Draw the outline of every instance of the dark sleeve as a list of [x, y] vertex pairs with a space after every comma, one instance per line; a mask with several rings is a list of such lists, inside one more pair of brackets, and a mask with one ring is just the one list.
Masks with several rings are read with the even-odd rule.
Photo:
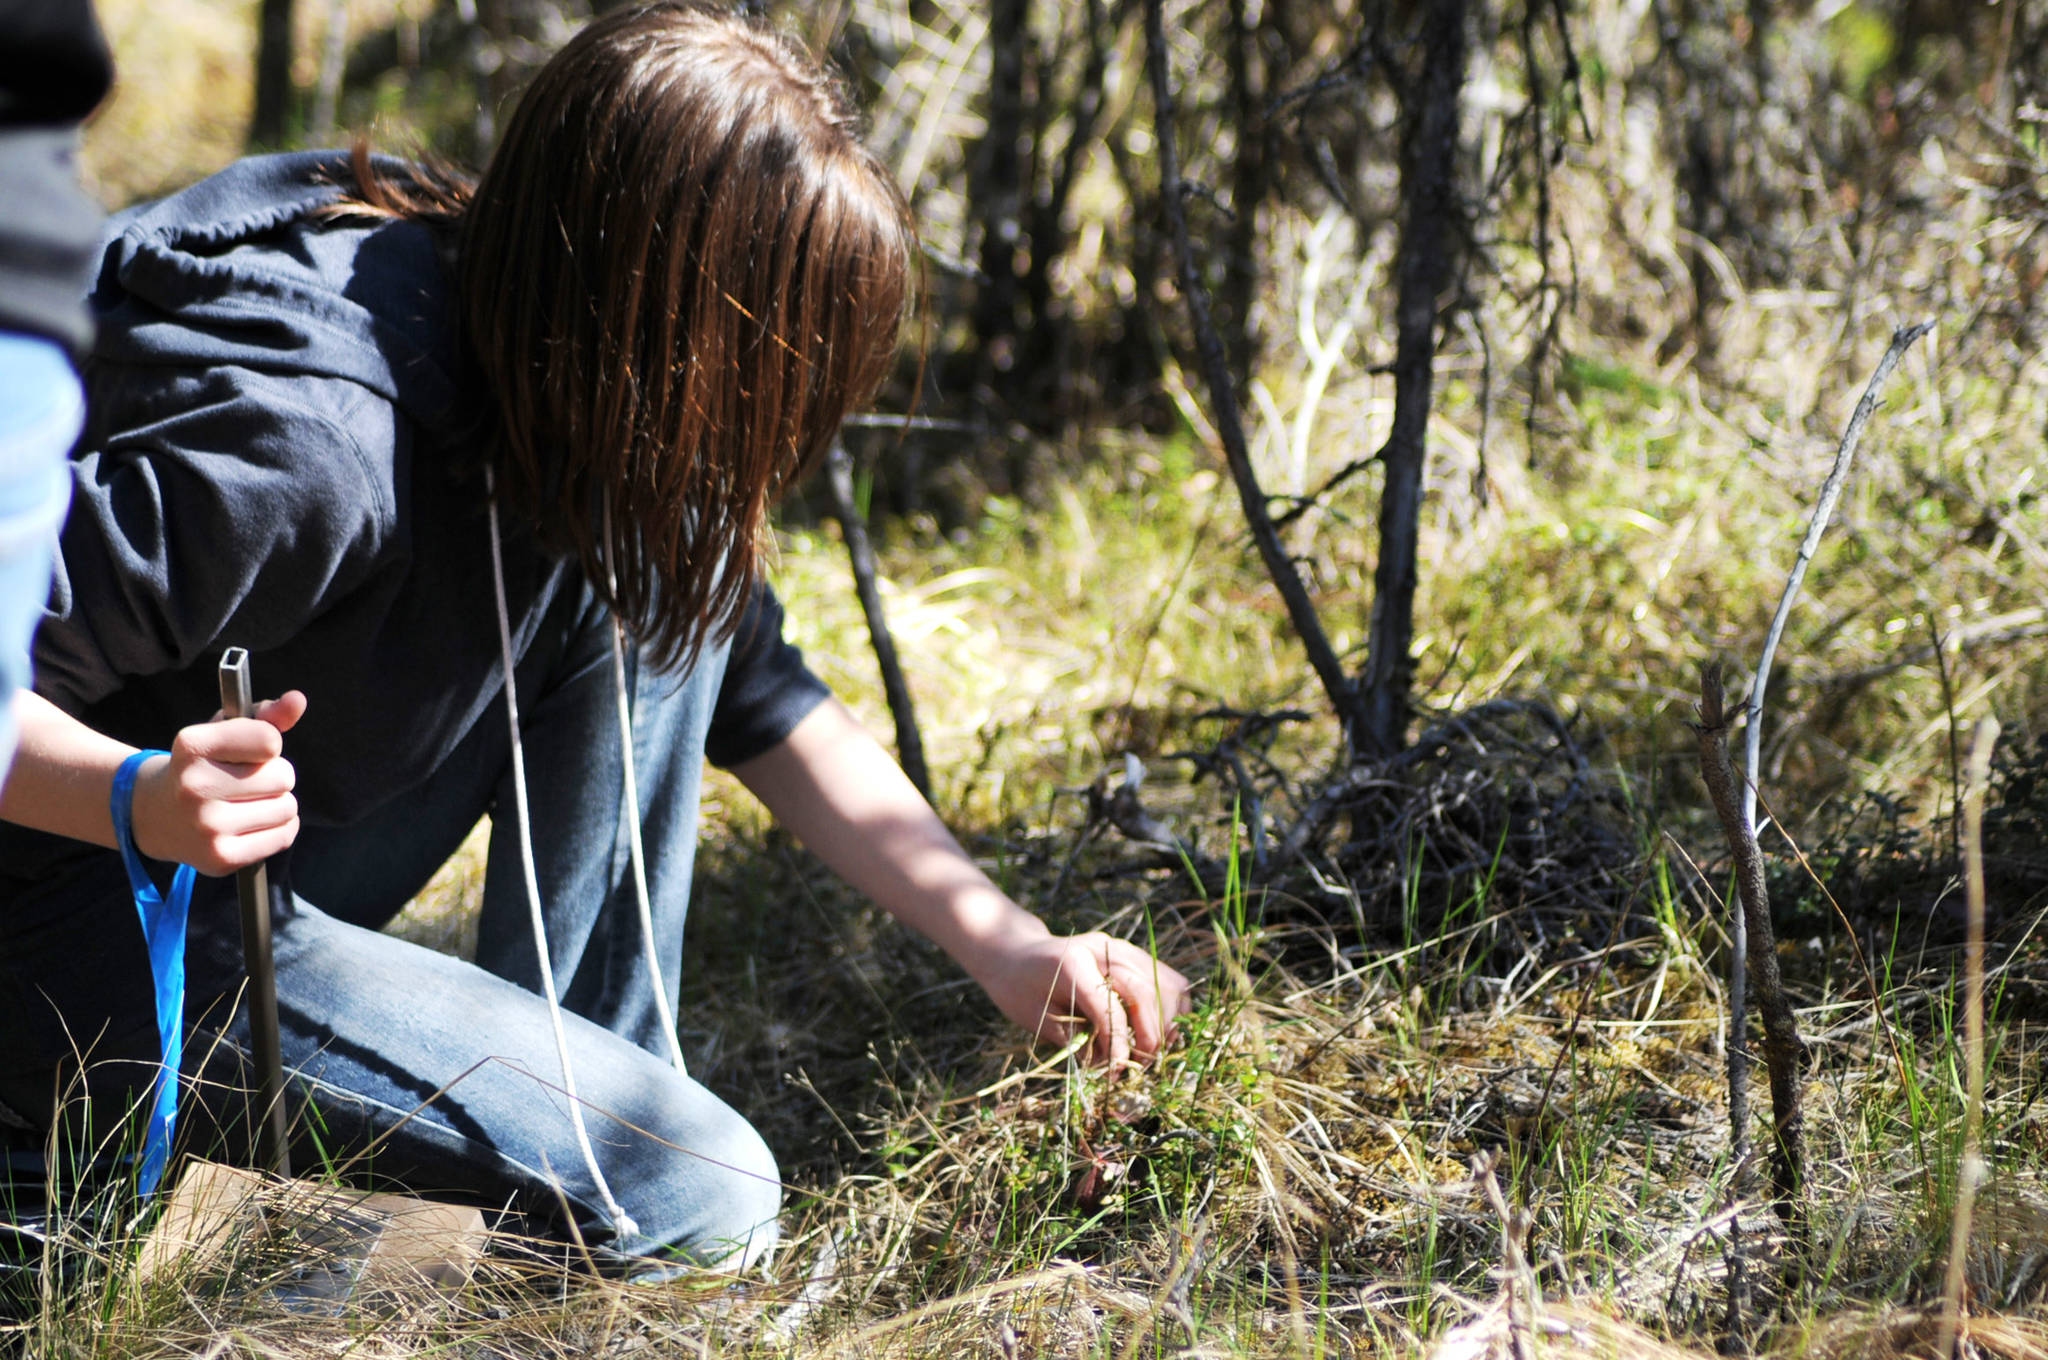
[[396, 425], [390, 404], [340, 380], [284, 379], [230, 368], [179, 377], [141, 375], [130, 386], [147, 394], [130, 402], [105, 369], [92, 374], [87, 435], [73, 461], [73, 500], [60, 538], [52, 597], [35, 639], [36, 690], [73, 714], [113, 693], [126, 679], [182, 670], [219, 648], [224, 635], [258, 653], [287, 641], [374, 570], [393, 539]]
[[91, 332], [83, 299], [94, 256], [100, 213], [78, 184], [75, 173], [76, 125], [104, 95], [111, 78], [111, 61], [87, 0], [0, 0], [0, 204], [0, 329], [45, 336], [82, 351]]
[[766, 581], [759, 584], [747, 603], [733, 637], [732, 647], [706, 740], [706, 757], [715, 765], [726, 769], [764, 753], [783, 740], [805, 716], [831, 695], [829, 688], [806, 667], [799, 649], [782, 638], [783, 607]]

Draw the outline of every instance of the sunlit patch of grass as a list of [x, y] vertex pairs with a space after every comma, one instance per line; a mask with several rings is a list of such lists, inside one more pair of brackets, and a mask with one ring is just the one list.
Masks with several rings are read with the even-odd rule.
[[[945, 537], [927, 520], [904, 525], [886, 547], [883, 592], [949, 815], [980, 824], [1039, 811], [1054, 786], [1085, 783], [1123, 749], [1149, 754], [1178, 738], [1193, 715], [1215, 705], [1288, 702], [1299, 690], [1299, 649], [1275, 631], [1282, 619], [1240, 531], [1229, 487], [1182, 443], [1157, 444], [1108, 433], [1083, 474], [1048, 490], [1042, 508], [994, 498], [979, 523], [964, 535]], [[788, 631], [816, 670], [846, 696], [876, 731], [888, 730], [868, 638], [835, 529], [786, 531], [772, 577], [790, 606]]]
[[492, 821], [487, 816], [473, 829], [453, 856], [438, 870], [431, 881], [386, 928], [388, 933], [441, 952], [470, 960], [476, 955], [478, 921]]
[[116, 58], [116, 87], [91, 124], [80, 163], [88, 186], [106, 207], [115, 208], [178, 188], [229, 163], [241, 151], [249, 129], [258, 9], [253, 0], [103, 0], [95, 6]]

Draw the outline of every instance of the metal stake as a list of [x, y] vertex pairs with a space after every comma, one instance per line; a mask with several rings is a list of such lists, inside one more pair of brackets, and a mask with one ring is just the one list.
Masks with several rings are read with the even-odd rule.
[[[292, 1176], [286, 1137], [286, 1119], [266, 864], [260, 863], [238, 870], [237, 879], [244, 958], [249, 981], [248, 996], [253, 1053], [260, 1081], [261, 1114], [257, 1128], [259, 1157], [263, 1165], [282, 1178]], [[239, 646], [225, 650], [218, 668], [223, 715], [230, 718], [250, 716], [253, 704], [248, 652]]]

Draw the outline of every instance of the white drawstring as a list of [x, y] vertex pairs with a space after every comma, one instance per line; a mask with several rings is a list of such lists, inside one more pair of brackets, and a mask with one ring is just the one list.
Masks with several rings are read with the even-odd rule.
[[539, 964], [543, 994], [547, 1002], [572, 1121], [579, 1147], [608, 1217], [621, 1237], [638, 1236], [638, 1225], [617, 1202], [600, 1169], [584, 1121], [553, 976], [532, 849], [531, 821], [516, 699], [510, 625], [503, 570], [499, 523], [492, 472], [486, 468], [491, 554], [511, 748], [514, 789], [522, 865]]
[[[679, 1044], [678, 1029], [665, 988], [663, 973], [656, 951], [640, 821], [634, 759], [631, 715], [624, 664], [624, 628], [615, 607], [611, 610], [613, 666], [623, 765], [624, 799], [629, 836], [629, 845], [646, 965], [674, 1069], [686, 1074], [685, 1061]], [[611, 499], [608, 492], [603, 499], [603, 556], [610, 598], [617, 600], [616, 574], [613, 561]]]

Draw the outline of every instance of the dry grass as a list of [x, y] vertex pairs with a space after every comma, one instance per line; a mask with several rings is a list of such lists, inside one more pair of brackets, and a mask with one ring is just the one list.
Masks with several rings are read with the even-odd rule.
[[[1159, 1068], [1121, 1083], [1023, 1048], [927, 954], [886, 933], [816, 869], [770, 843], [712, 855], [685, 1025], [700, 1075], [750, 1109], [778, 1148], [826, 1143], [824, 1159], [793, 1158], [787, 1249], [756, 1277], [626, 1287], [564, 1273], [537, 1251], [507, 1240], [471, 1287], [400, 1324], [376, 1306], [307, 1317], [276, 1286], [309, 1259], [252, 1263], [139, 1289], [126, 1266], [133, 1244], [105, 1226], [76, 1242], [91, 1264], [28, 1334], [36, 1354], [428, 1354], [450, 1349], [520, 1357], [610, 1352], [995, 1356], [1512, 1354], [1511, 1303], [1497, 1292], [1502, 1225], [1471, 1173], [1474, 1155], [1496, 1156], [1509, 1202], [1526, 1209], [1538, 1355], [1711, 1354], [1731, 1215], [1780, 1267], [1799, 1257], [1761, 1204], [1724, 1205], [1726, 1128], [1715, 1043], [1721, 1022], [1708, 919], [1648, 886], [1671, 866], [1641, 861], [1646, 902], [1536, 943], [1516, 963], [1475, 969], [1457, 946], [1514, 915], [1481, 907], [1468, 923], [1402, 946], [1385, 924], [1361, 936], [1306, 928], [1284, 898], [1197, 901], [1169, 876], [1099, 880], [1130, 857], [1098, 849], [1076, 873], [1108, 894], [1090, 913], [1156, 932], [1168, 959], [1207, 978], [1200, 1012]], [[1962, 1113], [1940, 1037], [1943, 977], [1887, 990], [1920, 1091], [1917, 1112], [1868, 1001], [1810, 990], [1816, 1244], [1754, 1322], [1769, 1354], [1927, 1354], [1935, 1313], [1909, 1303], [1938, 1291], [1946, 1194], [1923, 1177], [1951, 1178]], [[1987, 1357], [2037, 1355], [2048, 1243], [2048, 1177], [2029, 1113], [2038, 1059], [2021, 1038], [1994, 1059], [1988, 1124], [2000, 1171], [1983, 1198], [1968, 1255], [1971, 1344]], [[764, 956], [729, 913], [769, 913], [777, 900], [835, 932], [823, 950]], [[2006, 977], [2041, 979], [2039, 962], [2011, 955]]]
[[109, 0], [96, 6], [116, 58], [116, 88], [90, 124], [82, 165], [86, 183], [110, 209], [177, 188], [226, 164], [242, 150], [251, 106], [257, 6], [252, 0]]

